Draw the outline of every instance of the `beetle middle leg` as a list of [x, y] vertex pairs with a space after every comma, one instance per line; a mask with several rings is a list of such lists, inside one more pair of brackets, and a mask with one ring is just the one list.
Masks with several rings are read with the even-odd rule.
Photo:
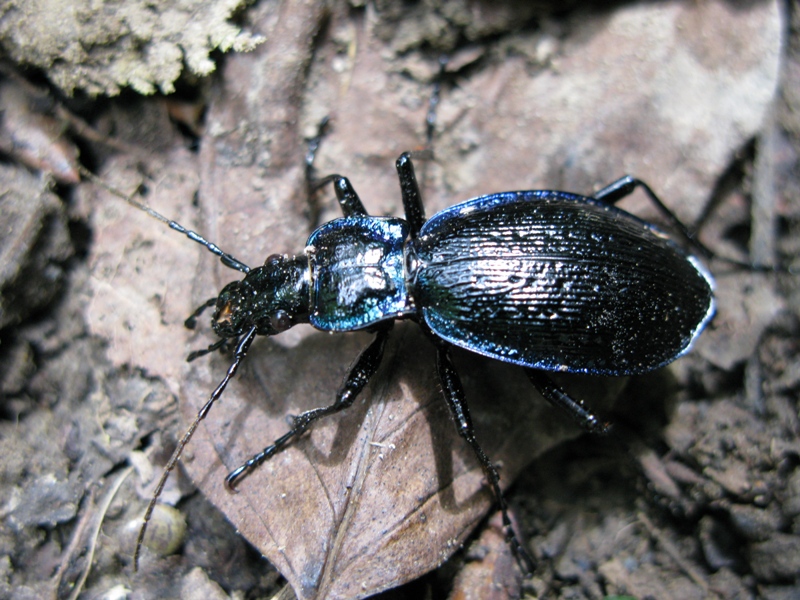
[[334, 190], [343, 213], [344, 217], [361, 215], [365, 216], [368, 215], [366, 209], [348, 178], [337, 174], [331, 174], [321, 179], [314, 181], [313, 186], [317, 189], [333, 181]]
[[410, 226], [410, 236], [412, 240], [417, 237], [422, 226], [426, 220], [424, 208], [418, 183], [415, 174], [410, 152], [405, 152], [396, 160], [396, 168], [399, 178], [402, 198], [406, 219]]
[[389, 322], [378, 330], [375, 338], [370, 344], [360, 355], [351, 369], [337, 393], [334, 403], [326, 407], [317, 408], [302, 413], [294, 417], [293, 426], [290, 430], [229, 474], [225, 479], [228, 489], [233, 490], [241, 478], [285, 447], [292, 439], [301, 434], [313, 423], [322, 418], [339, 412], [351, 406], [359, 394], [367, 384], [380, 366], [383, 357], [387, 339], [392, 328], [393, 322]]
[[501, 510], [503, 524], [507, 541], [520, 562], [522, 567], [529, 572], [534, 572], [535, 564], [532, 558], [519, 540], [513, 528], [508, 512], [508, 508], [499, 484], [499, 475], [496, 468], [483, 450], [476, 438], [463, 387], [450, 357], [450, 344], [437, 343], [437, 371], [442, 384], [442, 390], [455, 423], [459, 434], [470, 446], [481, 464], [489, 484]]
[[[416, 177], [412, 161], [412, 153], [405, 152], [396, 160], [396, 168], [400, 183], [402, 200], [406, 219], [410, 225], [410, 239], [416, 238], [426, 219], [419, 186]], [[441, 84], [444, 78], [449, 58], [445, 55], [441, 55], [439, 59], [439, 75], [434, 84], [434, 88], [429, 101], [429, 107], [426, 116], [426, 149], [420, 152], [413, 152], [414, 157], [429, 159], [433, 158], [432, 145], [437, 115], [436, 110], [440, 100]]]

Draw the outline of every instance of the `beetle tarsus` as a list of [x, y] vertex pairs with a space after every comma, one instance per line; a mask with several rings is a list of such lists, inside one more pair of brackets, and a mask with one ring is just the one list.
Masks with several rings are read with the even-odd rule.
[[611, 427], [610, 423], [602, 421], [599, 417], [586, 407], [583, 401], [574, 399], [560, 387], [554, 383], [546, 373], [537, 369], [526, 368], [525, 373], [539, 393], [554, 406], [564, 411], [585, 430], [596, 435], [608, 435]]
[[225, 487], [228, 492], [233, 493], [238, 493], [236, 486], [238, 482], [246, 473], [249, 469], [246, 465], [242, 465], [242, 466], [236, 469], [227, 475], [224, 482]]

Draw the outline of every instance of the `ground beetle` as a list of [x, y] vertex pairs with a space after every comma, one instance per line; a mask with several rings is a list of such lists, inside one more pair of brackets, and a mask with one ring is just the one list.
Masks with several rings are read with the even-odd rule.
[[190, 360], [227, 345], [235, 347], [233, 363], [176, 448], [148, 508], [136, 547], [136, 565], [147, 522], [167, 477], [196, 428], [232, 378], [257, 335], [275, 335], [303, 322], [327, 332], [374, 331], [375, 339], [358, 358], [331, 405], [297, 415], [290, 430], [226, 477], [228, 488], [307, 429], [314, 421], [348, 408], [378, 369], [395, 318], [417, 321], [437, 348], [437, 369], [444, 395], [458, 430], [477, 456], [501, 509], [507, 537], [517, 555], [529, 569], [533, 564], [512, 530], [497, 471], [476, 440], [463, 388], [450, 356], [452, 346], [522, 366], [536, 389], [550, 402], [569, 412], [585, 429], [603, 433], [608, 426], [549, 379], [546, 371], [620, 376], [643, 373], [662, 367], [686, 353], [714, 313], [713, 279], [700, 261], [655, 227], [613, 205], [639, 187], [687, 238], [686, 230], [643, 182], [627, 175], [589, 197], [556, 191], [523, 191], [488, 194], [445, 209], [426, 221], [410, 153], [403, 153], [396, 162], [406, 219], [369, 216], [348, 178], [333, 174], [323, 181], [332, 182], [344, 216], [314, 230], [300, 256], [271, 255], [261, 267], [251, 268], [198, 235], [134, 200], [126, 200], [217, 254], [226, 266], [246, 274], [197, 309], [185, 323], [191, 328], [204, 309], [215, 307], [211, 325], [221, 340], [189, 356]]

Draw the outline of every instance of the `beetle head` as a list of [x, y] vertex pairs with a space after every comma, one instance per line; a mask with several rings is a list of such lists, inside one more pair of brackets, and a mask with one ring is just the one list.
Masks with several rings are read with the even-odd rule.
[[308, 286], [306, 276], [308, 266], [306, 257], [292, 257], [285, 255], [270, 255], [263, 266], [250, 270], [242, 280], [232, 282], [225, 286], [218, 296], [212, 322], [213, 329], [220, 337], [229, 338], [240, 336], [255, 325], [258, 335], [274, 335], [288, 329], [294, 325], [308, 320], [309, 303]]

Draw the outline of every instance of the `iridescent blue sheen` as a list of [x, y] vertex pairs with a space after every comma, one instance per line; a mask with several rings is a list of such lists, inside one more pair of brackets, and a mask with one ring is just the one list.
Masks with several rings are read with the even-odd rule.
[[405, 284], [403, 245], [409, 231], [407, 222], [398, 218], [381, 218], [365, 216], [351, 216], [328, 222], [313, 232], [307, 243], [306, 252], [309, 258], [311, 293], [309, 320], [312, 326], [325, 331], [348, 331], [362, 329], [379, 322], [409, 314], [411, 310]]

